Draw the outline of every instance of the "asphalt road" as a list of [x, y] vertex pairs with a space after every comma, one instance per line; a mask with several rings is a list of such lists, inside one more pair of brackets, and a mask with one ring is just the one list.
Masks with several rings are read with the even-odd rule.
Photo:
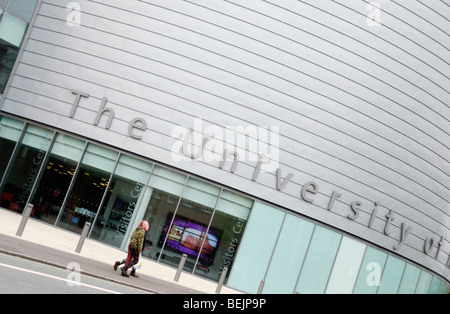
[[[80, 264], [85, 274], [90, 275], [94, 274], [100, 279], [107, 279], [110, 281], [126, 285], [152, 293], [167, 294], [202, 294], [195, 290], [184, 287], [175, 283], [171, 283], [154, 277], [147, 276], [143, 274], [139, 274], [140, 278], [130, 278], [121, 277], [119, 271], [113, 271], [113, 263], [109, 264], [105, 264], [97, 261], [86, 258], [74, 253], [70, 254], [56, 249], [26, 241], [20, 238], [0, 234], [0, 253], [9, 253], [6, 255], [16, 255], [19, 257], [30, 257], [35, 261], [39, 262], [46, 261], [44, 264], [56, 266], [64, 271], [67, 265], [75, 261]], [[0, 278], [0, 289], [2, 289], [2, 281]]]
[[75, 264], [71, 265], [71, 270], [63, 269], [21, 258], [4, 254], [0, 254], [0, 294], [149, 294], [149, 292], [141, 290], [109, 281], [80, 274], [77, 270], [80, 268]]

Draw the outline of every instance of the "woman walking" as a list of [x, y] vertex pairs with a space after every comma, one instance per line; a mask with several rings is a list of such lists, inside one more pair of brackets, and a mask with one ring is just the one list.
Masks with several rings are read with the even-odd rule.
[[[129, 243], [127, 259], [120, 261], [116, 261], [114, 265], [114, 270], [117, 270], [118, 266], [124, 263], [126, 265], [121, 268], [122, 276], [129, 277], [127, 270], [131, 268], [137, 264], [139, 260], [139, 257], [143, 250], [146, 233], [149, 229], [149, 223], [144, 219], [135, 230], [132, 235]], [[131, 276], [139, 277], [135, 273], [134, 267], [131, 272]]]

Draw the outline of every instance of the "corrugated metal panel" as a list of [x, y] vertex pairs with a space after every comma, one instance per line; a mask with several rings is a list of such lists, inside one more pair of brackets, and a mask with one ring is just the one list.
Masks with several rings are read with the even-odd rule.
[[[413, 228], [404, 246], [397, 252], [449, 277], [448, 261], [450, 243], [447, 238], [438, 257], [423, 255], [424, 242], [431, 235], [435, 240], [435, 255], [442, 236], [450, 237], [450, 171], [449, 46], [449, 7], [441, 2], [402, 1], [378, 1], [380, 11], [368, 1], [290, 0], [281, 1], [153, 0], [113, 0], [106, 2], [80, 1], [80, 26], [68, 26], [68, 1], [44, 0], [34, 27], [2, 110], [69, 131], [190, 171], [332, 225], [391, 250], [400, 242], [402, 225]], [[291, 172], [293, 177], [280, 192], [276, 188], [276, 173], [261, 173], [252, 181], [257, 161], [247, 159], [240, 162], [233, 174], [228, 163], [220, 170], [218, 161], [199, 160], [178, 162], [172, 158], [171, 150], [177, 141], [172, 132], [178, 126], [197, 128], [201, 133], [213, 125], [224, 132], [227, 127], [275, 126], [280, 130], [279, 167], [283, 179]], [[115, 114], [110, 130], [105, 130], [106, 115], [96, 127], [94, 121], [104, 96]], [[315, 181], [320, 188], [311, 205], [300, 198], [301, 189], [307, 181]], [[143, 138], [134, 140], [128, 135], [130, 123], [136, 116], [146, 121], [147, 131], [133, 130]], [[89, 98], [82, 97], [73, 117], [69, 117], [75, 97], [73, 89], [89, 94]], [[361, 201], [359, 218], [355, 221], [347, 218], [352, 212], [350, 203]], [[385, 234], [386, 216], [391, 210], [396, 212], [389, 237]], [[327, 210], [333, 191], [342, 193], [331, 211]], [[367, 228], [376, 202], [380, 203], [373, 228]]]

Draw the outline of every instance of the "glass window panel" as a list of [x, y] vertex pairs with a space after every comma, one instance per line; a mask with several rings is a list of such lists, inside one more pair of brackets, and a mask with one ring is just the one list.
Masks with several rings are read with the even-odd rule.
[[[0, 0], [0, 6], [5, 7], [8, 1], [9, 0]], [[0, 11], [1, 13], [1, 9]]]
[[387, 260], [388, 254], [372, 247], [367, 247], [363, 262], [362, 263], [359, 274], [358, 279], [355, 286], [354, 294], [376, 294], [381, 281], [382, 272], [384, 268], [385, 264]]
[[53, 135], [53, 131], [47, 130], [49, 129], [45, 129], [32, 125], [31, 124], [28, 128], [26, 133], [22, 141], [22, 144], [27, 146], [30, 147], [40, 149], [47, 150], [50, 144], [51, 139]]
[[417, 286], [415, 293], [418, 294], [426, 294], [430, 291], [429, 290], [433, 276], [427, 272], [423, 270], [422, 270], [418, 281]]
[[5, 13], [2, 18], [0, 25], [0, 39], [7, 42], [12, 45], [16, 47], [20, 47], [28, 25], [29, 24], [7, 13]]
[[169, 217], [173, 216], [177, 208], [182, 193], [187, 180], [187, 176], [159, 166], [155, 166], [150, 179], [149, 184], [145, 191], [142, 203], [142, 207], [147, 209], [143, 211], [142, 219], [149, 221], [150, 228], [146, 238], [147, 245], [147, 249], [143, 251], [143, 256], [152, 259], [157, 260], [166, 256], [161, 253], [168, 227], [170, 222]]
[[90, 144], [83, 158], [83, 165], [89, 166], [89, 167], [104, 171], [109, 172], [113, 171], [116, 163], [117, 155], [118, 157], [118, 152], [111, 150], [101, 146]]
[[155, 166], [155, 168], [152, 174], [149, 185], [154, 188], [167, 192], [171, 194], [180, 196], [184, 188], [187, 176], [170, 170], [159, 166]]
[[121, 155], [114, 174], [110, 183], [106, 198], [103, 202], [99, 213], [94, 224], [90, 237], [120, 248], [124, 241], [128, 242], [125, 236], [138, 211], [138, 207], [142, 199], [144, 187], [148, 181], [152, 167], [152, 164], [143, 161], [126, 155]]
[[151, 247], [150, 243], [153, 243], [153, 248], [144, 251], [143, 256], [156, 260], [158, 260], [161, 255], [162, 247], [164, 243], [166, 231], [168, 227], [167, 223], [169, 218], [176, 210], [180, 197], [179, 195], [171, 194], [165, 191], [149, 187], [146, 190], [145, 195], [150, 197], [149, 201], [147, 201], [147, 207], [143, 218], [149, 222], [150, 226], [148, 234], [146, 239], [149, 244], [148, 246]]
[[417, 267], [413, 265], [408, 263], [406, 267], [398, 293], [401, 294], [414, 294], [421, 270]]
[[24, 126], [24, 122], [22, 121], [7, 117], [3, 116], [0, 116], [0, 138], [7, 139], [16, 142], [18, 141], [22, 132]]
[[448, 284], [443, 281], [441, 281], [441, 284], [439, 289], [438, 294], [449, 294], [450, 290], [448, 289], [450, 288]]
[[81, 233], [86, 221], [93, 222], [108, 186], [110, 176], [114, 168], [117, 159], [118, 153], [114, 151], [93, 144], [89, 144], [83, 158], [62, 214], [57, 226], [79, 233]]
[[59, 134], [56, 138], [43, 171], [33, 195], [32, 201], [34, 208], [31, 216], [51, 224], [55, 223], [68, 190], [77, 166], [82, 156], [85, 145], [84, 141], [63, 134]]
[[220, 190], [217, 186], [212, 185], [206, 182], [202, 181], [192, 178], [190, 178], [186, 186], [183, 196], [184, 199], [192, 201], [206, 206], [214, 209]]
[[133, 157], [128, 155], [121, 155], [119, 162], [115, 171], [115, 175], [130, 179], [131, 180], [142, 183], [147, 183], [151, 171], [153, 166], [153, 164], [147, 162]]
[[206, 268], [212, 264], [219, 240], [222, 234], [222, 230], [217, 230], [213, 228], [208, 229], [215, 206], [220, 192], [220, 188], [194, 178], [189, 178], [182, 198], [176, 213], [169, 213], [166, 224], [169, 228], [165, 228], [162, 235], [165, 241], [164, 248], [160, 261], [166, 264], [177, 266], [183, 254], [188, 256], [184, 270], [193, 271], [197, 264], [197, 260], [199, 260], [199, 265]]
[[302, 265], [314, 230], [315, 224], [295, 216], [288, 214], [284, 222], [268, 272], [265, 279], [264, 293], [275, 294], [291, 294], [294, 292], [300, 270]]
[[352, 294], [356, 280], [359, 272], [366, 248], [366, 245], [362, 243], [347, 237], [344, 237], [341, 244], [326, 291], [329, 294]]
[[381, 285], [378, 290], [378, 294], [397, 294], [399, 289], [400, 283], [406, 266], [406, 262], [394, 256], [390, 255], [388, 258], [382, 277]]
[[339, 246], [341, 241], [342, 235], [338, 233], [320, 226], [317, 226], [314, 232], [312, 240], [304, 264], [302, 268], [297, 290], [300, 294], [320, 294], [324, 293]]
[[233, 268], [228, 281], [228, 286], [233, 288], [251, 293], [257, 292], [261, 282], [264, 278], [283, 221], [285, 213], [268, 205], [256, 202], [253, 209], [249, 220], [247, 224], [246, 231], [242, 240], [238, 254], [233, 265]]
[[[0, 39], [0, 98], [4, 91], [13, 68], [19, 52], [19, 48], [13, 46], [7, 42]], [[0, 17], [1, 19], [1, 14]]]
[[429, 294], [437, 294], [439, 293], [439, 289], [441, 284], [441, 280], [439, 278], [435, 277], [432, 278], [434, 279], [432, 279], [429, 291]]
[[214, 280], [218, 280], [224, 268], [227, 267], [229, 271], [226, 275], [229, 275], [246, 226], [248, 217], [253, 204], [253, 200], [244, 197], [238, 194], [224, 190], [218, 203], [213, 219], [210, 230], [214, 230], [216, 234], [222, 236], [217, 238], [217, 242], [214, 246], [218, 248], [213, 255], [213, 260], [208, 261], [202, 261], [196, 268], [195, 274]]
[[[130, 237], [131, 237], [131, 233], [137, 228], [139, 224], [144, 218], [145, 213], [151, 197], [153, 189], [147, 186], [143, 186], [141, 191], [140, 192], [140, 196], [138, 201], [136, 205], [138, 207], [134, 210], [136, 214], [132, 219], [133, 223], [133, 227], [128, 226], [128, 230], [126, 235], [125, 236], [126, 239]], [[128, 243], [124, 243], [124, 249], [128, 249]], [[146, 219], [149, 223], [151, 227], [151, 222]]]
[[19, 140], [24, 124], [22, 121], [17, 120], [6, 117], [0, 116], [0, 146], [1, 150], [0, 159], [0, 184], [2, 179], [10, 160], [17, 142]]
[[[136, 182], [143, 183], [147, 183], [149, 174], [153, 171], [153, 164], [135, 158], [127, 155], [121, 155], [121, 161], [117, 167], [115, 174], [132, 179]], [[141, 187], [139, 198], [132, 218], [124, 237], [125, 239], [129, 239], [131, 237], [131, 233], [137, 228], [138, 224], [142, 221], [149, 201], [151, 196], [151, 188], [143, 185]], [[128, 244], [126, 240], [121, 244], [125, 250], [127, 250]], [[139, 190], [140, 183], [135, 185], [135, 190]], [[134, 226], [130, 227], [132, 223]]]
[[226, 190], [224, 190], [219, 201], [217, 206], [217, 210], [229, 215], [237, 217], [247, 221], [251, 209], [253, 204], [253, 200], [239, 194], [234, 193]]
[[46, 155], [46, 153], [49, 148], [54, 132], [31, 125], [28, 127], [22, 142], [17, 149], [13, 158], [12, 164], [9, 168], [1, 187], [0, 192], [0, 206], [18, 212], [22, 212], [27, 202]]
[[38, 0], [11, 0], [9, 4], [7, 10], [13, 13], [30, 22], [31, 20], [37, 4]]
[[52, 154], [64, 159], [69, 159], [78, 161], [81, 159], [85, 146], [85, 141], [66, 135], [62, 134], [58, 134], [54, 144], [51, 151]]

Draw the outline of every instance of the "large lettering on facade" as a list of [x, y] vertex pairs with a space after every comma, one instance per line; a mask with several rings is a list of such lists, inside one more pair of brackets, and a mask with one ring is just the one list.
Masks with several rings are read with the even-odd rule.
[[[176, 138], [178, 140], [173, 147], [178, 147], [179, 152], [188, 158], [188, 160], [196, 160], [204, 156], [203, 152], [206, 148], [211, 136], [195, 130], [188, 128], [184, 128], [183, 136]], [[289, 182], [293, 180], [294, 174], [290, 172], [282, 179], [282, 168], [274, 168], [274, 165], [278, 165], [278, 160], [269, 167], [264, 168], [267, 158], [266, 154], [261, 154], [258, 158], [254, 167], [251, 181], [257, 181], [260, 171], [274, 172], [274, 189], [281, 192]], [[435, 239], [432, 235], [428, 237], [420, 251], [434, 259], [438, 259], [443, 250], [443, 245], [446, 239], [446, 235], [441, 235], [439, 239]], [[298, 198], [308, 203], [314, 203], [315, 199], [314, 197], [319, 191], [319, 186], [315, 181], [310, 181], [303, 184], [299, 194]], [[220, 169], [225, 170], [225, 162], [231, 159], [232, 163], [230, 172], [235, 173], [240, 164], [239, 152], [235, 151], [224, 146], [222, 157], [219, 164]], [[142, 133], [138, 134], [138, 132], [145, 132], [147, 125], [146, 121], [142, 118], [136, 118], [129, 122], [128, 132], [128, 136], [137, 140], [142, 140]], [[108, 115], [108, 120], [105, 127], [108, 130], [115, 116], [114, 109], [106, 107], [107, 99], [103, 98], [93, 124], [98, 127], [100, 119], [103, 115]], [[402, 223], [400, 237], [392, 248], [393, 250], [397, 251], [401, 249], [407, 241], [412, 231], [413, 227]], [[348, 205], [349, 212], [347, 218], [352, 221], [358, 221], [363, 201], [355, 200]], [[397, 218], [394, 209], [384, 216], [385, 222], [383, 233], [387, 236], [391, 236], [391, 224]], [[89, 94], [80, 91], [72, 90], [71, 92], [76, 95], [69, 117], [73, 117], [81, 99], [89, 97]], [[228, 248], [229, 252], [225, 254], [222, 268], [228, 266], [234, 254], [234, 248], [238, 244], [236, 239], [232, 238]], [[366, 226], [371, 229], [374, 228], [374, 222], [376, 218], [380, 218], [378, 214], [380, 205], [380, 202], [374, 202], [374, 206], [369, 223]], [[326, 210], [332, 212], [336, 201], [343, 195], [337, 191], [333, 191], [330, 196], [329, 203]], [[195, 153], [187, 149], [191, 147], [197, 148]], [[446, 266], [450, 268], [450, 255]], [[208, 160], [204, 158], [201, 160]]]

